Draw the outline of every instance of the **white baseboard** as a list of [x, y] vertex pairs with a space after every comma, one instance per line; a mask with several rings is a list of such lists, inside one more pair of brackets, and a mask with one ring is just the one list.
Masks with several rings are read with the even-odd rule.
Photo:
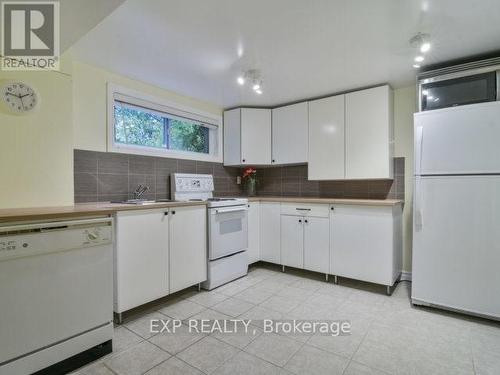
[[412, 279], [412, 273], [408, 271], [403, 271], [401, 272], [400, 281], [411, 281]]

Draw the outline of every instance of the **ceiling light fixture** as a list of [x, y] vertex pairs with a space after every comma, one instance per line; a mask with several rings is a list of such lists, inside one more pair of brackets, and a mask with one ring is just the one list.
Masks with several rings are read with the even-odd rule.
[[262, 80], [261, 75], [259, 70], [254, 69], [250, 69], [250, 70], [243, 71], [237, 78], [237, 83], [242, 86], [246, 84], [247, 82], [251, 83], [251, 86], [254, 91], [255, 92], [260, 95], [262, 94]]
[[[431, 49], [430, 34], [429, 34], [419, 32], [412, 37], [409, 41], [410, 46], [418, 51], [418, 53], [425, 54]], [[425, 60], [425, 56], [417, 54], [414, 60], [413, 68], [417, 69], [421, 67], [421, 63]]]
[[431, 44], [428, 42], [424, 42], [420, 47], [420, 52], [425, 53], [429, 51], [431, 47]]

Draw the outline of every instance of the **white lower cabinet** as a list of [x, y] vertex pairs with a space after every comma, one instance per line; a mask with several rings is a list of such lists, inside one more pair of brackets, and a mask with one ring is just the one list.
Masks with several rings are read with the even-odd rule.
[[335, 209], [331, 210], [330, 223], [331, 246], [330, 251], [330, 274], [384, 285], [392, 286], [399, 276], [402, 268], [402, 210], [401, 205], [387, 206], [338, 205], [331, 206]]
[[329, 218], [315, 217], [307, 217], [304, 226], [304, 269], [329, 274], [330, 242], [329, 232], [330, 230]]
[[248, 205], [248, 262], [249, 264], [254, 263], [260, 260], [261, 256], [260, 255], [260, 202], [250, 202]]
[[168, 264], [169, 222], [166, 208], [161, 210], [140, 210], [117, 212], [116, 217], [116, 223], [114, 290], [114, 311], [119, 313], [157, 299], [169, 294], [168, 275], [169, 269]]
[[206, 206], [188, 206], [163, 209], [146, 209], [118, 212], [115, 217], [115, 236], [114, 305], [114, 312], [120, 313], [165, 296], [176, 291], [206, 280], [207, 267], [206, 242]]
[[174, 208], [169, 211], [169, 235], [170, 239], [169, 244], [170, 293], [173, 293], [204, 281], [207, 279], [207, 216], [205, 206], [188, 206]]
[[299, 216], [295, 216], [281, 215], [281, 262], [283, 265], [297, 268], [303, 268], [304, 264], [304, 237], [303, 232], [304, 222], [304, 218]]
[[280, 247], [281, 236], [280, 234], [281, 230], [280, 221], [280, 203], [268, 202], [261, 202], [260, 207], [261, 216], [260, 219], [260, 248], [261, 260], [277, 264], [281, 264]]
[[281, 265], [370, 282], [388, 286], [392, 286], [402, 272], [402, 204], [382, 206], [376, 205], [337, 204], [333, 205], [323, 204], [261, 202], [260, 211], [260, 260]]
[[[320, 272], [328, 274], [329, 270], [329, 221], [328, 217], [320, 217], [289, 215], [281, 215], [281, 253], [282, 265], [314, 271]], [[282, 208], [282, 212], [287, 212], [286, 206]]]

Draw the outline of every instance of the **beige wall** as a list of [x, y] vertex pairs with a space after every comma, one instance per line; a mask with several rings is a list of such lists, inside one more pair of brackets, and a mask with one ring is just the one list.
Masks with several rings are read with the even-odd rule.
[[40, 97], [40, 105], [34, 113], [22, 116], [12, 115], [4, 111], [0, 111], [0, 169], [2, 178], [0, 186], [0, 208], [72, 205], [74, 201], [73, 176], [73, 148], [101, 151], [106, 151], [106, 110], [107, 82], [111, 82], [171, 101], [221, 116], [222, 109], [216, 106], [177, 94], [134, 80], [81, 63], [72, 61], [68, 56], [63, 56], [60, 72], [10, 72], [0, 71], [0, 80], [17, 80], [24, 81], [37, 89]]
[[71, 69], [64, 69], [64, 72], [12, 72], [0, 71], [0, 81], [13, 80], [24, 81], [38, 90], [40, 103], [34, 113], [20, 116], [10, 114], [4, 110], [0, 111], [0, 169], [1, 173], [0, 194], [0, 208], [61, 205], [73, 205], [73, 153], [72, 98]]
[[407, 87], [395, 90], [394, 101], [395, 140], [395, 156], [400, 157], [405, 157], [405, 203], [403, 215], [403, 270], [407, 272], [411, 271], [412, 228], [413, 179], [413, 113], [416, 112], [416, 87], [414, 85]]
[[217, 106], [178, 94], [92, 66], [78, 62], [73, 63], [73, 78], [74, 140], [75, 148], [96, 151], [106, 151], [107, 141], [107, 83], [110, 82], [160, 98], [218, 115], [222, 115], [222, 109]]

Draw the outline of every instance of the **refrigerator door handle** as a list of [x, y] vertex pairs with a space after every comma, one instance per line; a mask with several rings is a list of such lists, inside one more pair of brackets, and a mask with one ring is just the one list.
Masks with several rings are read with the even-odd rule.
[[417, 175], [420, 175], [421, 173], [422, 156], [423, 146], [423, 133], [424, 131], [423, 126], [417, 126], [416, 129], [415, 140], [416, 138], [415, 151], [415, 172], [413, 172]]
[[415, 217], [414, 223], [416, 232], [417, 231], [421, 231], [423, 228], [423, 219], [422, 198], [421, 177], [416, 175], [415, 180], [415, 203], [414, 207]]

